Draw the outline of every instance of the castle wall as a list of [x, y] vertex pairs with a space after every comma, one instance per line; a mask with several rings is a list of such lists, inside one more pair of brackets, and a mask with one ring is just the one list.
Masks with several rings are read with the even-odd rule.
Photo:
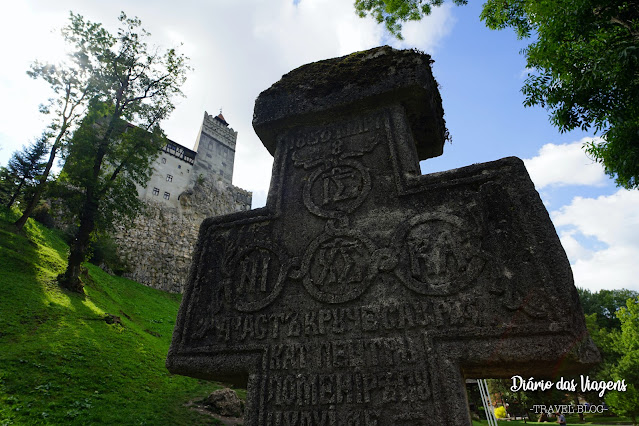
[[179, 202], [178, 198], [181, 193], [187, 190], [193, 183], [193, 167], [195, 152], [184, 148], [177, 144], [170, 142], [163, 150], [160, 156], [154, 161], [153, 166], [154, 171], [146, 187], [138, 187], [138, 193], [140, 198], [165, 205], [171, 207], [177, 208]]
[[137, 218], [129, 229], [121, 227], [112, 235], [118, 245], [120, 254], [132, 268], [131, 272], [123, 275], [146, 285], [169, 292], [181, 293], [187, 279], [200, 224], [206, 217], [226, 214], [238, 211], [249, 210], [251, 205], [251, 193], [240, 188], [228, 184], [211, 176], [197, 183], [190, 189], [180, 194], [179, 201], [175, 207], [170, 206], [165, 203], [151, 200], [146, 201], [147, 213]]
[[206, 113], [193, 151], [170, 140], [154, 163], [154, 171], [146, 187], [138, 187], [139, 197], [146, 202], [146, 214], [136, 218], [132, 225], [127, 228], [122, 226], [112, 235], [119, 248], [119, 253], [127, 262], [132, 270], [126, 276], [148, 286], [171, 292], [181, 292], [187, 279], [200, 224], [206, 218], [250, 209], [252, 196], [250, 192], [232, 185], [233, 167], [237, 134], [227, 123], [221, 113], [216, 117]]

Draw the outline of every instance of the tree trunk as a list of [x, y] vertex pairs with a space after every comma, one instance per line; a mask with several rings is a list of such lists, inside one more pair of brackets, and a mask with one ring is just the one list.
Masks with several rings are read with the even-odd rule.
[[98, 144], [98, 148], [94, 162], [92, 174], [86, 187], [85, 200], [80, 213], [80, 225], [74, 239], [71, 244], [67, 268], [64, 274], [58, 275], [58, 283], [65, 289], [79, 293], [83, 293], [83, 284], [80, 278], [81, 268], [87, 254], [89, 246], [91, 234], [94, 229], [99, 206], [100, 198], [97, 187], [102, 163], [106, 152], [106, 144], [108, 140], [104, 138]]
[[44, 190], [47, 178], [51, 169], [57, 153], [62, 135], [67, 130], [64, 126], [57, 138], [51, 149], [50, 155], [47, 164], [33, 195], [33, 196], [27, 205], [22, 215], [14, 224], [18, 230], [21, 230], [37, 205]]
[[26, 180], [26, 177], [23, 177], [9, 202], [7, 205], [8, 208], [11, 208], [22, 188]]
[[75, 238], [71, 243], [67, 268], [64, 274], [58, 275], [58, 281], [61, 287], [74, 292], [82, 293], [84, 285], [80, 278], [82, 264], [86, 257], [90, 242], [90, 237], [95, 225], [95, 218], [97, 210], [97, 203], [92, 199], [85, 201], [81, 214], [80, 224]]

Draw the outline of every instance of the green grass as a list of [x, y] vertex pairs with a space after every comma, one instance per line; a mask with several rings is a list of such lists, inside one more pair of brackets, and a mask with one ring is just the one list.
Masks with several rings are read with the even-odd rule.
[[[68, 248], [58, 232], [46, 228], [30, 219], [22, 232], [15, 234], [11, 222], [17, 218], [14, 212], [0, 208], [0, 425], [63, 424], [171, 425], [190, 424], [214, 424], [212, 419], [185, 407], [189, 400], [202, 398], [217, 388], [219, 384], [173, 375], [166, 370], [164, 363], [181, 297], [152, 289], [130, 280], [110, 276], [94, 265], [87, 264], [88, 272], [84, 296], [63, 291], [56, 284], [55, 277], [64, 270]], [[120, 317], [121, 324], [109, 324], [104, 320], [108, 314]]]
[[[48, 229], [29, 219], [22, 233], [16, 234], [11, 223], [18, 217], [15, 213], [0, 207], [0, 426], [50, 424], [61, 425], [194, 425], [215, 424], [215, 420], [184, 407], [189, 400], [200, 399], [219, 388], [219, 384], [172, 375], [163, 367], [181, 297], [149, 288], [130, 280], [110, 276], [94, 265], [87, 264], [88, 272], [84, 296], [63, 291], [55, 284], [55, 277], [64, 270], [68, 248], [59, 232]], [[587, 416], [587, 423], [577, 423], [577, 416], [568, 417], [568, 424], [621, 424], [629, 419]], [[104, 320], [107, 315], [119, 316], [122, 324], [109, 324]], [[525, 424], [522, 420], [502, 424]], [[474, 421], [473, 426], [488, 424]], [[245, 391], [239, 390], [240, 397], [245, 397]], [[526, 424], [553, 424], [530, 422]]]

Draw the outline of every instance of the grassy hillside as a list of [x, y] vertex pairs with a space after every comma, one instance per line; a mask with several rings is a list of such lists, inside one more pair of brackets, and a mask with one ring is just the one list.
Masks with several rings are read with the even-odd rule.
[[54, 281], [57, 274], [64, 270], [67, 247], [58, 232], [47, 229], [30, 219], [22, 233], [16, 235], [10, 226], [16, 215], [3, 208], [0, 212], [0, 425], [21, 424], [144, 424], [155, 425], [212, 424], [212, 419], [183, 406], [189, 400], [201, 398], [220, 386], [213, 383], [172, 375], [163, 367], [181, 296], [158, 291], [129, 280], [110, 276], [89, 263], [84, 296], [61, 291]]

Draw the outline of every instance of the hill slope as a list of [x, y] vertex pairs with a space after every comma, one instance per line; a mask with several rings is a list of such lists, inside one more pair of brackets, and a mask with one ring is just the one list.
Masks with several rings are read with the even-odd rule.
[[85, 296], [62, 291], [54, 281], [57, 274], [63, 271], [68, 248], [58, 233], [30, 220], [21, 234], [15, 234], [10, 226], [16, 215], [3, 208], [0, 212], [0, 425], [21, 424], [148, 424], [156, 425], [212, 424], [214, 420], [183, 406], [188, 400], [201, 398], [218, 388], [218, 384], [172, 375], [163, 367], [181, 297], [152, 289], [130, 280], [111, 276], [88, 263], [89, 277], [85, 278]]

